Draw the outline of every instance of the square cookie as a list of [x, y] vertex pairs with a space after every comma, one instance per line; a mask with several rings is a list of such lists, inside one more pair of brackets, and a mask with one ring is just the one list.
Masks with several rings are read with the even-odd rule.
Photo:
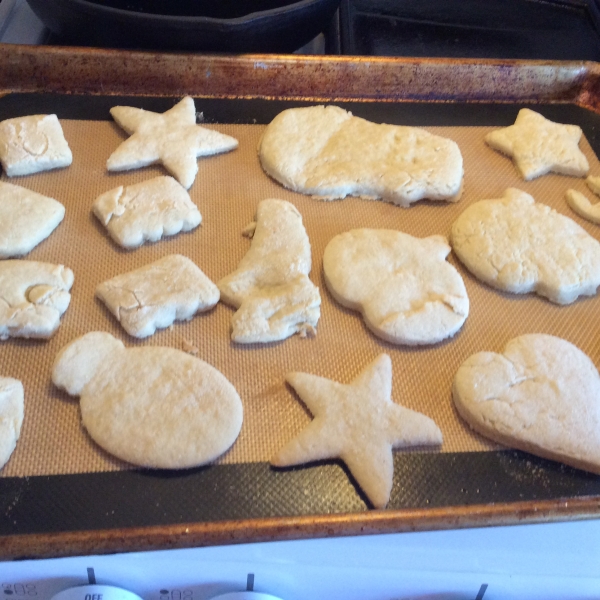
[[64, 135], [57, 116], [53, 115], [34, 115], [10, 119], [0, 122], [0, 162], [7, 176], [17, 176], [33, 174], [43, 171], [69, 166], [72, 162], [72, 154]]

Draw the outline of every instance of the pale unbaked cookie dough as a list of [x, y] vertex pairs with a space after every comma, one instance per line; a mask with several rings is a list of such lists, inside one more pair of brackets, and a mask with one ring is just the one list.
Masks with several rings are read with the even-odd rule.
[[455, 268], [445, 260], [450, 251], [446, 238], [439, 236], [417, 238], [398, 231], [378, 229], [356, 229], [336, 236], [328, 244], [323, 255], [323, 265], [326, 284], [335, 299], [344, 306], [361, 311], [368, 327], [378, 336], [392, 343], [412, 345], [433, 344], [454, 335], [462, 326], [469, 313], [469, 301], [463, 280]]
[[198, 209], [185, 189], [171, 177], [161, 176], [140, 183], [125, 187], [121, 186], [99, 196], [94, 202], [92, 209], [95, 215], [107, 229], [113, 240], [123, 247], [129, 249], [138, 247], [147, 241], [156, 242], [164, 236], [174, 235], [182, 231], [187, 232], [197, 227], [201, 222], [202, 218]]
[[59, 327], [61, 315], [67, 310], [70, 302], [70, 291], [74, 280], [73, 272], [62, 265], [22, 260], [0, 261], [0, 340], [5, 340], [11, 337], [38, 338], [50, 338]]
[[543, 334], [529, 334], [512, 339], [507, 345], [503, 353], [481, 352], [469, 357], [460, 367], [453, 382], [453, 398], [459, 414], [479, 433], [500, 443], [600, 474], [600, 376], [590, 358], [574, 345], [560, 338]]
[[128, 333], [134, 337], [143, 338], [154, 334], [157, 328], [169, 327], [176, 320], [190, 320], [196, 313], [208, 310], [218, 303], [220, 293], [217, 287], [189, 258], [181, 255], [169, 255], [133, 271], [119, 275], [99, 285], [96, 289], [96, 296], [102, 300]]
[[15, 448], [20, 435], [24, 414], [24, 392], [22, 383], [16, 379], [0, 376], [0, 469], [7, 463]]
[[194, 467], [211, 462], [222, 454], [235, 442], [242, 425], [243, 407], [235, 388], [219, 371], [207, 363], [184, 352], [166, 347], [145, 346], [126, 349], [122, 343], [108, 333], [91, 332], [73, 341], [62, 349], [55, 359], [52, 374], [53, 384], [73, 395], [79, 395], [83, 425], [96, 443], [110, 453], [123, 460], [142, 467], [177, 469]]
[[348, 384], [342, 384], [323, 377], [297, 372], [287, 374], [286, 381], [292, 386], [314, 417], [313, 421], [275, 455], [271, 461], [274, 466], [289, 466], [326, 459], [339, 458], [343, 460], [365, 494], [375, 508], [384, 508], [389, 501], [393, 480], [393, 460], [392, 449], [420, 445], [441, 445], [442, 433], [433, 420], [422, 414], [404, 407], [392, 401], [392, 369], [390, 356], [382, 354], [368, 365]]
[[600, 243], [571, 219], [540, 203], [536, 203], [533, 197], [522, 191], [511, 188], [506, 190], [502, 198], [476, 202], [467, 208], [452, 225], [451, 244], [458, 257], [477, 278], [498, 289], [514, 293], [535, 292], [558, 304], [568, 304], [573, 302], [581, 295], [594, 295], [600, 282]]
[[72, 162], [72, 154], [64, 135], [56, 114], [50, 115], [34, 115], [9, 119], [0, 122], [0, 162], [7, 176], [17, 176], [33, 174], [42, 171], [69, 166]]
[[160, 162], [187, 190], [192, 184], [198, 171], [197, 158], [230, 151], [238, 146], [238, 140], [229, 136], [196, 124], [196, 111], [193, 99], [187, 96], [171, 109], [161, 114], [132, 107], [118, 106], [111, 108], [110, 112], [114, 119], [131, 137], [126, 140], [112, 153], [107, 162], [107, 170], [112, 171], [120, 171], [140, 168]]
[[314, 106], [284, 110], [268, 126], [259, 145], [259, 155], [262, 166], [266, 173], [291, 190], [335, 200], [349, 196], [379, 198], [405, 207], [421, 199], [457, 201], [462, 193], [463, 164], [462, 156], [456, 142], [417, 128], [371, 123], [335, 106]]
[[589, 167], [587, 159], [578, 146], [582, 133], [581, 127], [574, 125], [566, 125], [553, 122], [547, 119], [540, 114], [526, 108], [520, 110], [514, 125], [488, 133], [484, 139], [489, 146], [513, 158], [516, 167], [523, 179], [527, 181], [551, 172], [579, 177], [583, 177], [588, 173]]
[[596, 176], [590, 175], [586, 178], [586, 184], [591, 191], [596, 195], [600, 195], [600, 176]]
[[592, 204], [588, 197], [576, 190], [572, 189], [568, 189], [565, 193], [566, 200], [570, 207], [581, 217], [593, 223], [600, 224], [600, 202]]
[[22, 187], [0, 181], [0, 258], [6, 258], [25, 255], [50, 235], [63, 219], [65, 212], [64, 206], [55, 200]]
[[255, 222], [247, 229], [247, 233], [253, 233], [252, 245], [240, 263], [238, 269], [218, 282], [222, 300], [238, 309], [232, 320], [232, 339], [239, 343], [271, 342], [284, 339], [296, 333], [303, 335], [314, 335], [320, 313], [321, 300], [318, 288], [308, 278], [311, 268], [311, 252], [309, 240], [303, 225], [301, 215], [293, 205], [283, 200], [270, 199], [259, 202]]

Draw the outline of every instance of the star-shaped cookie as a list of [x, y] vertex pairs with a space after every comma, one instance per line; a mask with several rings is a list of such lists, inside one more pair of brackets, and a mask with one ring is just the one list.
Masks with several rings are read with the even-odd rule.
[[416, 445], [438, 445], [442, 443], [442, 432], [429, 417], [396, 404], [391, 400], [392, 382], [392, 368], [390, 356], [382, 354], [371, 363], [350, 384], [343, 384], [321, 377], [305, 373], [295, 372], [287, 374], [286, 380], [295, 390], [314, 416], [314, 420], [272, 458], [271, 463], [277, 467], [290, 466], [323, 459], [338, 458], [343, 460], [374, 507], [383, 509], [389, 501], [393, 478], [393, 463], [392, 448], [405, 447]]
[[187, 190], [192, 184], [198, 171], [197, 157], [206, 156], [229, 151], [238, 146], [238, 141], [232, 137], [197, 125], [195, 105], [192, 97], [184, 97], [176, 106], [161, 114], [132, 107], [118, 106], [111, 108], [110, 112], [114, 119], [131, 137], [126, 140], [112, 153], [107, 162], [107, 170], [112, 171], [120, 171], [141, 168], [152, 164], [161, 163]]
[[580, 177], [587, 175], [589, 168], [588, 161], [578, 146], [582, 133], [581, 128], [575, 125], [568, 125], [556, 123], [529, 109], [520, 109], [515, 124], [506, 128], [494, 131], [486, 135], [485, 140], [491, 147], [513, 158], [516, 167], [523, 179], [528, 181], [550, 172]]

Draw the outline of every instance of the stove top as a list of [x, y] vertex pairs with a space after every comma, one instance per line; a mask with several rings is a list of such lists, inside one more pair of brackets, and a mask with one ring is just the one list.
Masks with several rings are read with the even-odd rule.
[[341, 53], [353, 55], [418, 56], [465, 58], [545, 59], [550, 60], [600, 60], [600, 12], [595, 0], [463, 0], [342, 0], [340, 12], [340, 29]]
[[[395, 56], [422, 56], [464, 58], [497, 58], [600, 61], [600, 11], [595, 0], [454, 0], [342, 0], [340, 8], [331, 22], [324, 25], [323, 32], [310, 42], [295, 51], [302, 54], [333, 54]], [[58, 36], [46, 29], [24, 0], [0, 0], [0, 41], [10, 43], [26, 43], [56, 45], [70, 45], [69, 39]]]

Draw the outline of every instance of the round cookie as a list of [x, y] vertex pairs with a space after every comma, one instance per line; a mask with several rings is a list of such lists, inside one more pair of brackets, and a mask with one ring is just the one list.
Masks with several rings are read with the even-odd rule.
[[213, 461], [233, 444], [240, 432], [243, 416], [242, 403], [233, 385], [216, 369], [207, 363], [184, 352], [170, 348], [149, 346], [126, 349], [123, 344], [108, 333], [91, 332], [75, 340], [60, 351], [54, 363], [52, 378], [55, 385], [73, 395], [80, 395], [82, 422], [92, 438], [108, 452], [123, 460], [145, 467], [174, 469], [194, 467]]

